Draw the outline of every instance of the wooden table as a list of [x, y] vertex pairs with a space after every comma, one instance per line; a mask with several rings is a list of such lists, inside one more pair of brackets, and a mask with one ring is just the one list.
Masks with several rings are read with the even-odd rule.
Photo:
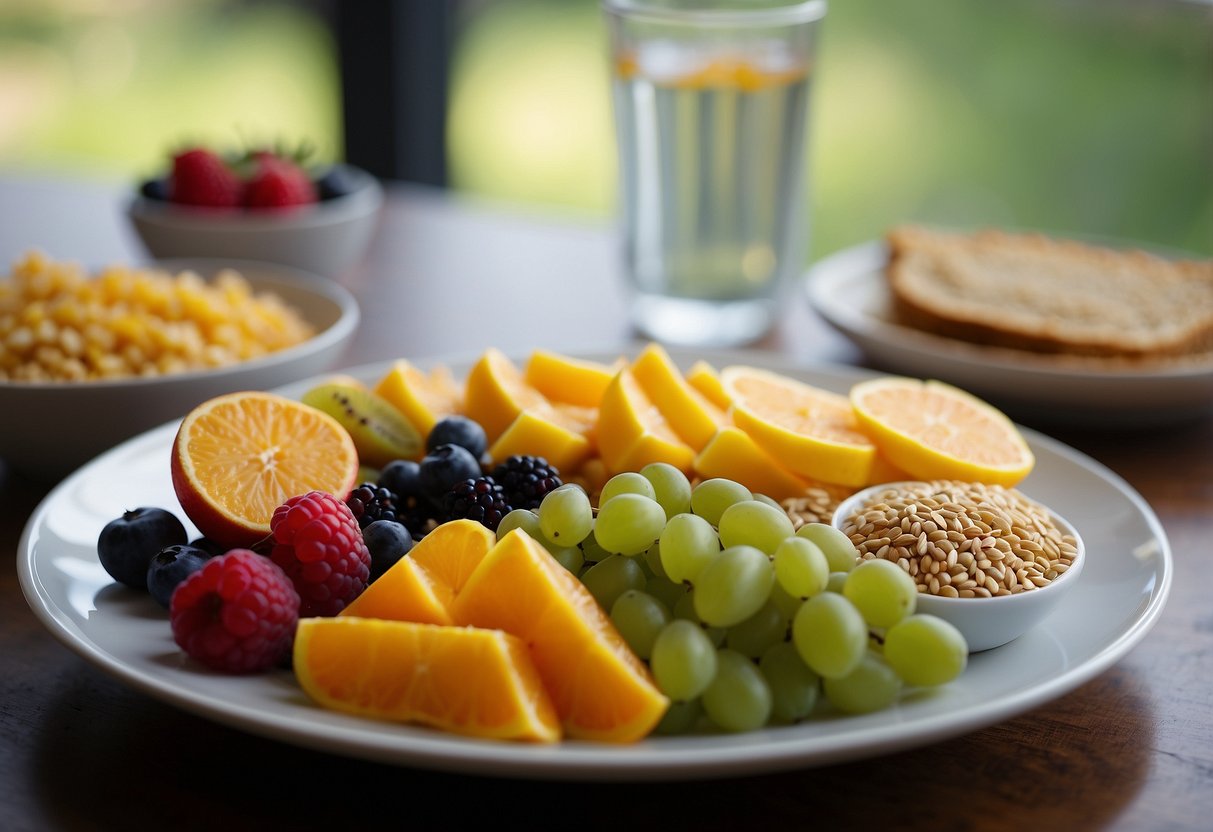
[[[984, 829], [1210, 829], [1213, 823], [1213, 564], [1213, 418], [1159, 431], [1112, 433], [1045, 430], [1107, 465], [1140, 492], [1159, 515], [1173, 547], [1177, 572], [1169, 604], [1155, 629], [1120, 663], [1072, 693], [1018, 718], [922, 749], [849, 764], [711, 782], [611, 784], [540, 783], [410, 770], [305, 750], [214, 724], [143, 695], [112, 679], [60, 644], [35, 618], [22, 595], [13, 565], [20, 532], [47, 488], [0, 469], [0, 551], [9, 563], [0, 576], [0, 830], [291, 829], [457, 828], [499, 821], [531, 827], [722, 829], [765, 827], [955, 830]], [[415, 189], [392, 188], [380, 235], [366, 263], [345, 280], [362, 302], [365, 321], [345, 361], [350, 365], [396, 357], [479, 352], [489, 345], [522, 352], [536, 346], [570, 350], [617, 346], [630, 337], [615, 271], [615, 237], [597, 222], [530, 216]], [[0, 258], [10, 261], [27, 246], [39, 246], [55, 257], [100, 263], [139, 257], [110, 185], [0, 179]], [[859, 355], [795, 301], [778, 331], [760, 346], [805, 361], [859, 361]]]

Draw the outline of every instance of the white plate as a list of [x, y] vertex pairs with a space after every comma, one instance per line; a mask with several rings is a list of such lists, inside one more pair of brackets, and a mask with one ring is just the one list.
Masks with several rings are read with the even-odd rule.
[[[930, 695], [914, 695], [885, 712], [857, 717], [825, 717], [797, 725], [736, 735], [649, 739], [635, 745], [615, 746], [569, 741], [550, 747], [472, 740], [420, 728], [375, 722], [319, 709], [302, 694], [287, 671], [252, 677], [229, 677], [201, 669], [175, 648], [164, 611], [148, 597], [112, 583], [95, 556], [95, 542], [101, 527], [127, 507], [157, 505], [177, 510], [167, 463], [176, 424], [169, 424], [124, 443], [80, 469], [54, 489], [32, 515], [19, 546], [18, 570], [27, 601], [52, 633], [91, 662], [141, 691], [210, 719], [283, 741], [362, 758], [445, 770], [552, 779], [687, 779], [805, 767], [883, 754], [934, 742], [1006, 719], [1074, 689], [1114, 663], [1144, 636], [1163, 609], [1171, 581], [1172, 561], [1164, 531], [1146, 502], [1115, 474], [1080, 453], [1034, 432], [1025, 431], [1038, 462], [1022, 490], [1068, 517], [1086, 540], [1089, 563], [1073, 591], [1045, 621], [1011, 644], [974, 656], [961, 679]], [[718, 366], [743, 362], [772, 369], [844, 393], [863, 373], [849, 368], [799, 368], [758, 353], [672, 353], [681, 364], [702, 356]], [[368, 381], [383, 374], [387, 363], [350, 371]], [[309, 384], [305, 382], [282, 389], [298, 396]], [[458, 373], [468, 364], [447, 362]]]
[[1136, 368], [1096, 359], [1060, 358], [1001, 348], [970, 344], [898, 325], [892, 319], [890, 298], [883, 275], [888, 249], [879, 240], [847, 249], [822, 259], [809, 270], [804, 283], [810, 304], [827, 322], [858, 345], [876, 365], [898, 372], [948, 381], [992, 401], [1018, 417], [1095, 425], [1144, 425], [1196, 417], [1213, 407], [1213, 356], [1149, 368]]

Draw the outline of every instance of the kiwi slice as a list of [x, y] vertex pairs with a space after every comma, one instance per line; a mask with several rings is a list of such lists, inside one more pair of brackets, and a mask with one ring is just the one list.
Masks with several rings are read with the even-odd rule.
[[418, 459], [423, 451], [423, 438], [413, 425], [389, 402], [369, 390], [342, 383], [325, 383], [308, 390], [302, 397], [303, 403], [316, 408], [335, 418], [349, 433], [359, 454], [360, 463], [365, 466], [379, 468], [396, 459]]

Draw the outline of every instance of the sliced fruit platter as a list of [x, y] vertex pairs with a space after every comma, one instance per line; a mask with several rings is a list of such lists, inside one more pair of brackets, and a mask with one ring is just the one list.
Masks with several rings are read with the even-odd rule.
[[[253, 729], [331, 748], [334, 724], [363, 738], [359, 752], [386, 759], [417, 761], [418, 745], [452, 732], [438, 765], [463, 765], [467, 742], [479, 761], [516, 759], [527, 747], [590, 747], [594, 767], [640, 764], [623, 747], [670, 749], [691, 772], [713, 765], [712, 755], [679, 746], [749, 736], [769, 750], [755, 757], [748, 742], [732, 749], [761, 767], [845, 757], [955, 733], [1038, 701], [1095, 669], [1091, 661], [1020, 691], [982, 691], [999, 650], [970, 655], [961, 631], [914, 608], [930, 587], [902, 562], [833, 526], [838, 502], [872, 483], [950, 481], [1011, 493], [1043, 457], [1049, 469], [1074, 463], [961, 390], [910, 379], [845, 375], [846, 384], [814, 384], [762, 362], [674, 360], [655, 344], [630, 357], [578, 357], [539, 351], [515, 360], [491, 349], [463, 367], [398, 361], [269, 393], [238, 394], [204, 402], [156, 443], [166, 445], [172, 498], [110, 520], [96, 542], [96, 556], [111, 580], [152, 593], [144, 602], [130, 589], [103, 591], [130, 606], [159, 602], [162, 639], [178, 653], [173, 663], [209, 691], [267, 680], [290, 703], [289, 730], [267, 715]], [[916, 729], [870, 733], [875, 719], [894, 725], [943, 707]], [[408, 750], [383, 751], [389, 730], [407, 737]], [[1028, 582], [984, 595], [1032, 592], [1049, 581]], [[209, 703], [201, 711], [248, 725], [248, 720]], [[964, 585], [945, 565], [945, 587]], [[999, 525], [989, 517], [985, 537], [999, 537]], [[1119, 633], [1120, 652], [1139, 636]], [[173, 701], [200, 707], [177, 690]]]

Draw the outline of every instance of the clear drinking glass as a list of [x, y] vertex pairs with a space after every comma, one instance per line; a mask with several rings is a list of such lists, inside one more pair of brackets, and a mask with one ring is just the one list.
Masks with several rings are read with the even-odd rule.
[[611, 38], [612, 85], [620, 165], [624, 260], [635, 325], [651, 338], [679, 344], [737, 345], [762, 337], [774, 323], [784, 284], [801, 268], [808, 232], [804, 209], [806, 145], [810, 84], [817, 26], [827, 10], [824, 0], [794, 2], [769, 0], [603, 0]]

